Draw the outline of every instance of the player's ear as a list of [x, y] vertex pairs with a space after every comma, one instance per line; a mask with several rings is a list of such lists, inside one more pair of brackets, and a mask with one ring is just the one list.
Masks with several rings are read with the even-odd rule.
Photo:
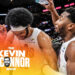
[[29, 27], [32, 25], [28, 24], [28, 28]]
[[73, 29], [75, 25], [74, 23], [70, 23], [69, 25], [68, 23], [68, 29], [69, 31]]

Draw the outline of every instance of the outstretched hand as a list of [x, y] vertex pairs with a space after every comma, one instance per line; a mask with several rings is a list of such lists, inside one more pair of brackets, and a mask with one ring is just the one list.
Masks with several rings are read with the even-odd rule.
[[55, 9], [54, 3], [53, 0], [46, 0], [49, 2], [48, 5], [43, 4], [43, 6], [51, 12]]

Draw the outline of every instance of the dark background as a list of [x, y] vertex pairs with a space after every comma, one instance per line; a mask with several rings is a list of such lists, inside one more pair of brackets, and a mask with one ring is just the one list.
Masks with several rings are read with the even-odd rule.
[[[51, 15], [50, 17], [50, 12], [46, 11], [48, 12], [43, 12], [43, 11], [45, 8], [41, 5], [37, 3], [35, 3], [35, 0], [0, 0], [0, 24], [4, 24], [4, 21], [5, 17], [10, 9], [17, 7], [22, 7], [26, 8], [33, 13], [34, 19], [32, 26], [35, 27], [37, 27], [43, 30], [44, 31], [53, 38], [57, 37], [57, 35], [54, 30], [54, 26], [52, 22]], [[54, 0], [54, 3], [56, 8], [61, 7], [61, 9], [57, 9], [57, 11], [60, 15], [64, 10], [66, 8], [71, 7], [75, 7], [75, 0]], [[68, 5], [68, 7], [65, 7], [65, 5]]]

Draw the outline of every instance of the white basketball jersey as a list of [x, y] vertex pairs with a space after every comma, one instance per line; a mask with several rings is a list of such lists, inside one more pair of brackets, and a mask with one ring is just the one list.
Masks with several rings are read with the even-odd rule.
[[37, 38], [41, 31], [40, 29], [36, 28], [35, 27], [31, 36], [27, 38], [24, 39], [26, 40], [20, 40], [21, 47], [22, 46], [26, 44], [30, 47], [36, 48], [40, 48], [39, 47], [38, 43]]
[[[25, 40], [20, 40], [15, 36], [13, 43], [15, 45], [19, 47], [18, 45], [19, 43], [20, 47], [24, 47], [25, 43], [26, 44], [30, 47], [31, 46], [35, 48], [35, 47], [38, 48], [36, 47], [40, 48], [39, 47], [37, 39], [38, 36], [41, 31], [40, 29], [36, 28], [35, 29], [34, 27], [33, 32], [31, 36], [24, 39]], [[16, 39], [16, 43], [15, 41]]]
[[62, 44], [59, 55], [58, 63], [59, 71], [65, 74], [66, 75], [67, 73], [66, 66], [65, 53], [68, 46], [72, 41], [75, 41], [75, 37], [70, 40]]
[[[24, 39], [25, 40], [21, 40], [17, 39], [18, 38], [16, 37], [14, 38], [16, 39], [18, 40], [18, 43], [16, 41], [16, 45], [17, 44], [19, 44], [18, 49], [19, 47], [22, 48], [23, 47], [27, 47], [28, 50], [29, 48], [28, 52], [30, 52], [26, 55], [30, 58], [30, 68], [24, 71], [28, 71], [26, 72], [27, 74], [25, 75], [29, 75], [30, 72], [30, 74], [33, 73], [33, 75], [41, 75], [42, 71], [41, 73], [42, 65], [43, 67], [46, 63], [47, 65], [47, 63], [46, 59], [45, 59], [43, 54], [40, 48], [38, 42], [38, 38], [37, 40], [39, 33], [40, 35], [41, 30], [37, 28], [35, 28], [34, 27], [33, 32], [31, 36]], [[25, 48], [26, 54], [27, 52], [26, 48]], [[15, 41], [14, 39], [14, 44], [15, 42]]]

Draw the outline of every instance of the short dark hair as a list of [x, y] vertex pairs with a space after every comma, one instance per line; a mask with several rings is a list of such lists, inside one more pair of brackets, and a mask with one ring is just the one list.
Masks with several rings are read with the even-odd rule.
[[15, 27], [22, 26], [23, 26], [23, 27], [28, 25], [29, 23], [31, 25], [33, 21], [33, 16], [31, 12], [25, 8], [19, 7], [21, 8], [17, 8], [11, 9], [8, 13], [8, 14], [5, 19], [5, 24], [10, 26], [11, 25]]
[[69, 7], [71, 8], [68, 8], [64, 11], [67, 12], [70, 14], [68, 17], [74, 24], [75, 22], [75, 8], [73, 7]]

